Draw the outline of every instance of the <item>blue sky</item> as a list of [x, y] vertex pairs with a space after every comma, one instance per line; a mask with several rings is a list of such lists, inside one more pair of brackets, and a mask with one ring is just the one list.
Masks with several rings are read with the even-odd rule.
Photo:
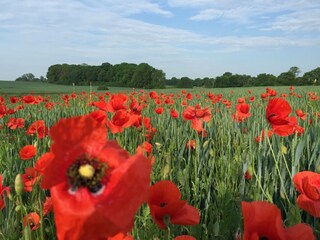
[[0, 80], [13, 80], [25, 73], [33, 73], [38, 77], [45, 74], [50, 65], [62, 63], [99, 65], [105, 61], [115, 65], [122, 62], [137, 63], [145, 62], [165, 72], [167, 78], [188, 76], [192, 78], [201, 77], [217, 77], [228, 71], [233, 73], [255, 75], [262, 73], [272, 73], [276, 76], [294, 66], [298, 66], [303, 73], [320, 66], [320, 0], [314, 0], [168, 0], [85, 0], [81, 1], [71, 0], [0, 0]]

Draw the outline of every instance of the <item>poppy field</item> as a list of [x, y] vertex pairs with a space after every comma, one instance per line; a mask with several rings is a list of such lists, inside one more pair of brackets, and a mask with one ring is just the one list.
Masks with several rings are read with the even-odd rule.
[[20, 94], [12, 95], [0, 94], [0, 239], [119, 240], [154, 240], [269, 239], [320, 240], [320, 102], [319, 89], [315, 87], [277, 87], [273, 88], [249, 88], [180, 90], [170, 89], [153, 91], [149, 90], [97, 91], [92, 90], [57, 94]]

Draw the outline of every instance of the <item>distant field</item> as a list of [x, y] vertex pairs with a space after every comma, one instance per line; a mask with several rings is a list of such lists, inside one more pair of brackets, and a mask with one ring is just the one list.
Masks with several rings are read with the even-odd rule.
[[[99, 92], [106, 92], [104, 91], [98, 91], [96, 86], [92, 86], [92, 90], [89, 86], [71, 86], [52, 84], [47, 83], [29, 82], [2, 81], [0, 79], [0, 95], [14, 95], [37, 94], [59, 94], [66, 93], [66, 94], [74, 92], [78, 93], [81, 92], [88, 92], [92, 91]], [[248, 90], [251, 90], [257, 94], [259, 94], [265, 91], [266, 87], [264, 86], [262, 87], [253, 87], [231, 88], [202, 88], [196, 87], [192, 89], [188, 89], [188, 92], [194, 93], [198, 93], [202, 91], [207, 92], [227, 94], [241, 95], [246, 94]], [[301, 86], [295, 88], [297, 92], [310, 92], [308, 91], [318, 92], [320, 88], [319, 86]], [[109, 87], [108, 92], [130, 92], [133, 88], [115, 87]], [[167, 93], [174, 92], [181, 92], [182, 89], [170, 87], [166, 89], [158, 89], [155, 91]], [[289, 87], [290, 86], [278, 86], [276, 87], [280, 92], [287, 92]], [[145, 91], [151, 91], [150, 89]], [[139, 89], [135, 89], [138, 91]]]
[[[4, 94], [13, 95], [13, 94], [18, 95], [28, 94], [32, 93], [37, 94], [47, 94], [64, 93], [81, 92], [85, 91], [86, 92], [90, 92], [90, 90], [95, 91], [97, 91], [97, 86], [92, 86], [92, 89], [90, 89], [90, 86], [69, 86], [53, 84], [44, 83], [30, 82], [25, 82], [5, 81], [0, 81], [0, 94]], [[110, 91], [114, 92], [117, 91], [122, 91], [131, 90], [131, 88], [122, 88], [112, 87], [111, 86]]]

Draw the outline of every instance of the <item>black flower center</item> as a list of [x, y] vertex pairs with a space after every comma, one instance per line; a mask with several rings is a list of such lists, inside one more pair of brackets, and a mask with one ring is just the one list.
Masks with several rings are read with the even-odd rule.
[[108, 168], [107, 164], [98, 160], [98, 159], [91, 158], [85, 155], [83, 155], [76, 159], [76, 160], [68, 169], [67, 173], [67, 177], [68, 183], [72, 192], [75, 192], [78, 188], [83, 187], [87, 187], [91, 193], [96, 193], [103, 188], [103, 182], [105, 179], [106, 171]]
[[164, 207], [168, 204], [164, 202], [163, 202], [159, 204], [160, 207]]
[[268, 240], [268, 237], [262, 236], [263, 237], [259, 237], [259, 240]]

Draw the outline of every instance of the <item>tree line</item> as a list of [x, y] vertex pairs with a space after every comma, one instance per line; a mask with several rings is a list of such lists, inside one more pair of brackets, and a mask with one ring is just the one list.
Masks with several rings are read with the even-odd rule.
[[300, 76], [301, 70], [295, 66], [290, 68], [287, 72], [284, 72], [276, 76], [272, 74], [262, 73], [254, 77], [249, 75], [234, 74], [230, 72], [226, 72], [222, 75], [214, 78], [209, 77], [192, 79], [188, 77], [166, 79], [163, 71], [154, 68], [146, 63], [135, 64], [131, 63], [111, 64], [106, 62], [99, 66], [95, 66], [84, 64], [77, 65], [73, 64], [56, 64], [49, 67], [46, 77], [37, 78], [31, 73], [25, 74], [15, 80], [18, 81], [38, 81], [59, 84], [70, 85], [74, 84], [79, 85], [96, 85], [104, 87], [123, 87], [144, 88], [148, 89], [155, 88], [164, 88], [165, 86], [181, 88], [203, 87], [210, 88], [238, 87], [261, 86], [295, 85], [295, 86], [304, 85], [320, 85], [320, 67], [314, 69]]
[[210, 88], [215, 87], [215, 88], [238, 87], [265, 86], [288, 86], [292, 85], [296, 86], [309, 85], [320, 85], [320, 67], [317, 68], [305, 73], [301, 76], [299, 76], [301, 70], [295, 66], [290, 68], [287, 72], [284, 72], [277, 76], [271, 74], [265, 73], [258, 74], [255, 78], [249, 75], [232, 74], [231, 72], [226, 72], [222, 75], [215, 78], [199, 78], [193, 79], [186, 77], [179, 78], [173, 77], [169, 80], [166, 81], [166, 85], [172, 86], [180, 88], [205, 87]]
[[137, 64], [125, 63], [117, 64], [113, 65], [109, 63], [103, 63], [99, 66], [92, 66], [85, 64], [78, 65], [60, 64], [53, 65], [48, 68], [47, 77], [49, 83], [61, 84], [72, 85], [70, 84], [83, 85], [99, 85], [128, 87], [139, 88], [163, 88], [165, 81], [165, 75], [163, 71], [154, 68], [146, 63]]

